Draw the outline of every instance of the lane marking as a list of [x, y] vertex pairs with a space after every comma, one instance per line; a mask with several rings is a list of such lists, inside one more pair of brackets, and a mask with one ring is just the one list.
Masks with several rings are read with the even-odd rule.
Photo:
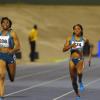
[[[11, 94], [7, 94], [3, 97], [7, 97], [15, 94], [29, 90], [40, 86], [48, 84], [61, 79], [69, 77], [69, 75], [64, 75], [64, 76], [57, 78], [53, 80], [48, 81], [40, 84], [34, 85], [28, 88], [23, 89], [15, 92], [9, 93]], [[47, 70], [49, 71], [40, 72], [36, 74], [32, 74], [26, 75], [19, 77], [15, 78], [18, 79], [16, 80], [28, 77], [35, 75], [39, 75], [40, 74], [49, 72], [54, 71], [56, 70], [49, 70], [51, 71]], [[5, 80], [8, 81], [10, 80]]]
[[[30, 77], [34, 75], [38, 75], [49, 72], [56, 71], [54, 70], [46, 70], [48, 71], [39, 72], [35, 74], [33, 73], [32, 75], [32, 73], [27, 75], [17, 76], [16, 76], [15, 80], [17, 80], [25, 78]], [[68, 62], [68, 59], [64, 59], [60, 62], [58, 62], [56, 63], [66, 62], [64, 61]], [[5, 80], [8, 81], [10, 80]], [[25, 67], [25, 69], [26, 69], [26, 68]]]
[[54, 70], [49, 70], [45, 71], [36, 73], [32, 73], [30, 74], [17, 77], [16, 78], [15, 80], [17, 80], [30, 77], [34, 75], [46, 74], [45, 73], [56, 71]]
[[62, 76], [58, 78], [48, 81], [44, 82], [40, 84], [33, 85], [27, 88], [19, 90], [20, 91], [13, 92], [9, 94], [7, 94], [3, 97], [6, 97], [19, 93], [27, 91], [34, 88], [48, 84], [53, 82], [56, 81], [63, 79], [67, 77], [69, 77], [69, 74], [68, 76], [64, 75], [65, 76]]
[[[54, 100], [58, 100], [63, 97], [66, 96], [67, 96], [75, 91], [73, 90], [70, 91], [60, 96], [53, 99]], [[85, 87], [89, 87], [88, 86], [93, 84], [99, 81], [100, 81], [100, 77], [99, 79], [92, 81], [86, 84]]]
[[[53, 80], [47, 81], [43, 83], [31, 86], [32, 87], [26, 88], [15, 92], [9, 93], [11, 94], [7, 94], [3, 97], [6, 97], [19, 93], [32, 89], [40, 86], [48, 84], [53, 82], [64, 78], [69, 77], [69, 76], [70, 75], [66, 76], [66, 75]], [[70, 91], [72, 94], [73, 89], [72, 91]], [[92, 68], [91, 67], [91, 69], [92, 69]], [[69, 92], [69, 94], [70, 94], [70, 93]]]
[[[34, 75], [39, 75], [45, 73], [55, 71], [53, 70], [48, 71], [50, 70], [48, 70], [43, 72], [39, 72], [35, 74], [33, 74], [23, 75], [15, 78], [15, 80], [17, 80], [25, 78], [30, 77]], [[62, 62], [65, 61], [63, 62], [67, 61], [67, 63], [69, 59], [64, 59], [60, 62], [57, 63], [60, 63]], [[92, 67], [91, 69], [96, 69]], [[85, 67], [87, 65], [86, 63]], [[9, 81], [8, 79], [7, 81]]]
[[[61, 98], [70, 94], [74, 92], [74, 90], [72, 90], [60, 96], [53, 99], [53, 100], [57, 100]], [[89, 84], [90, 84], [90, 85], [94, 83], [96, 82], [94, 81], [99, 81], [100, 79], [96, 80], [85, 85], [86, 88]], [[99, 68], [97, 67], [92, 67], [91, 70], [94, 69]], [[83, 73], [85, 73], [89, 70], [87, 70]], [[85, 66], [87, 65], [86, 63]]]

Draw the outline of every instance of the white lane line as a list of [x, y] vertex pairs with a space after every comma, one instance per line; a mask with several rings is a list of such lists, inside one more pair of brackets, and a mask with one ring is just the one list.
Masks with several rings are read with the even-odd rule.
[[[58, 100], [65, 96], [67, 96], [75, 91], [73, 90], [70, 91], [60, 96], [53, 99], [54, 100]], [[100, 77], [99, 79], [92, 81], [86, 84], [85, 87], [89, 87], [88, 86], [93, 84], [99, 81], [100, 81]]]
[[[30, 77], [34, 75], [38, 75], [50, 72], [54, 71], [56, 70], [49, 70], [45, 71], [36, 73], [27, 74], [29, 75], [16, 76], [15, 80], [17, 80]], [[66, 61], [67, 63], [68, 59], [64, 59], [63, 61], [62, 59], [62, 63], [64, 61]], [[56, 62], [59, 63], [60, 63], [60, 62]], [[59, 70], [58, 68], [57, 70]], [[8, 79], [7, 81], [9, 81]]]
[[15, 80], [17, 80], [30, 77], [34, 75], [46, 74], [45, 73], [56, 71], [54, 70], [49, 70], [45, 71], [36, 73], [32, 73], [30, 74], [17, 77], [16, 78]]
[[[23, 75], [15, 78], [15, 82], [16, 80], [24, 79], [24, 78], [32, 77], [34, 75], [35, 76], [35, 75], [45, 74], [45, 73], [51, 72], [55, 70], [47, 70], [48, 71], [38, 72], [38, 73], [32, 73], [27, 75]], [[9, 81], [9, 78], [7, 78], [7, 80], [6, 81]], [[7, 76], [8, 77], [8, 76]]]
[[[44, 85], [48, 84], [53, 82], [64, 78], [69, 77], [69, 75], [65, 76], [67, 75], [63, 76], [53, 80], [47, 81], [43, 83], [35, 85], [30, 86], [32, 87], [26, 88], [15, 92], [9, 93], [11, 94], [7, 94], [3, 97], [7, 97], [18, 93], [24, 92], [31, 89]], [[72, 93], [71, 90], [70, 92]]]
[[[45, 73], [51, 72], [55, 70], [46, 70], [48, 71], [39, 72], [35, 74], [33, 73], [26, 75], [18, 76], [14, 79], [17, 80], [30, 77], [34, 75], [39, 75]], [[68, 59], [63, 59], [61, 62], [62, 62], [65, 61], [63, 62], [70, 60]], [[60, 63], [60, 62], [56, 62], [59, 63]], [[7, 81], [9, 81], [8, 79]], [[92, 67], [92, 69], [93, 69], [93, 68]]]
[[34, 88], [48, 84], [58, 80], [64, 79], [65, 78], [70, 76], [68, 75], [69, 76], [64, 75], [66, 76], [62, 76], [53, 80], [47, 81], [40, 84], [33, 85], [27, 88], [14, 92], [10, 93], [11, 94], [7, 94], [3, 97], [6, 97], [19, 93], [27, 91]]

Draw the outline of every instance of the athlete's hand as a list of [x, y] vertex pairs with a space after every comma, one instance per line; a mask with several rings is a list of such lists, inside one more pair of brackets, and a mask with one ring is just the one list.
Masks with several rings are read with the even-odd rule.
[[71, 47], [76, 48], [77, 46], [74, 42], [71, 46]]
[[13, 50], [9, 50], [8, 52], [9, 54], [13, 54], [14, 53]]

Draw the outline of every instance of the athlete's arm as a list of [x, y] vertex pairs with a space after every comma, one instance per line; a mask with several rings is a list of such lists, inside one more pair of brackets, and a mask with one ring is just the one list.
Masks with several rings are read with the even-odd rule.
[[92, 56], [93, 48], [93, 47], [88, 39], [87, 40], [86, 38], [85, 43], [88, 43], [90, 47], [89, 60], [89, 67], [90, 65]]
[[15, 32], [11, 32], [11, 35], [13, 39], [14, 43], [14, 48], [9, 52], [11, 53], [15, 53], [20, 50], [20, 44], [17, 34]]
[[67, 38], [66, 42], [63, 49], [63, 52], [65, 52], [72, 48], [72, 47], [76, 47], [75, 43], [71, 45], [70, 44], [70, 39], [72, 38]]
[[91, 62], [92, 54], [93, 50], [93, 46], [89, 43], [90, 47], [90, 51], [89, 58], [89, 65]]

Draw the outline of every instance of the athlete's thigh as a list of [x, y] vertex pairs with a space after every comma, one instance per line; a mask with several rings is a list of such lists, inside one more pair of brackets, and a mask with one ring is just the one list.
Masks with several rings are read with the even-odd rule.
[[69, 68], [70, 70], [75, 69], [75, 65], [73, 61], [71, 59], [69, 62]]
[[0, 75], [1, 77], [5, 77], [6, 71], [6, 62], [5, 61], [0, 59]]
[[84, 60], [80, 60], [78, 63], [76, 69], [77, 67], [77, 73], [80, 74], [83, 72], [84, 66]]
[[73, 61], [71, 60], [70, 59], [69, 64], [70, 76], [72, 80], [75, 75], [76, 73], [76, 67]]

